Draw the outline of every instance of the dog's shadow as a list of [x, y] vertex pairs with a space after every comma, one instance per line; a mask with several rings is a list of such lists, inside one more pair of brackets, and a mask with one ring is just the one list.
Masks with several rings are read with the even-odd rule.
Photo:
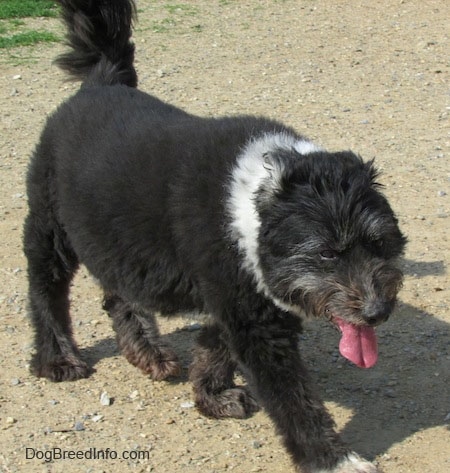
[[[344, 439], [358, 452], [371, 459], [388, 451], [391, 446], [422, 430], [445, 424], [449, 409], [444, 400], [450, 384], [450, 325], [438, 319], [428, 312], [407, 304], [400, 303], [395, 314], [388, 322], [377, 329], [379, 341], [379, 359], [376, 366], [368, 370], [359, 369], [342, 358], [338, 353], [339, 333], [326, 322], [316, 321], [307, 324], [300, 345], [302, 354], [323, 399], [343, 408], [349, 415], [350, 419], [341, 430]], [[188, 322], [186, 327], [163, 335], [163, 340], [175, 348], [185, 369], [180, 378], [168, 379], [170, 383], [184, 383], [187, 379], [187, 368], [192, 358], [192, 349], [198, 332], [190, 329]], [[93, 367], [102, 359], [119, 355], [115, 340], [111, 337], [99, 341], [95, 344], [82, 350], [83, 356]], [[405, 273], [420, 277], [431, 274], [444, 274], [444, 264], [439, 262], [427, 263], [406, 262]]]
[[[337, 350], [339, 334], [326, 324], [312, 324], [305, 332], [302, 349], [317, 382], [323, 399], [337, 404], [351, 411], [351, 417], [342, 430], [342, 435], [355, 450], [369, 458], [385, 453], [393, 445], [422, 430], [445, 424], [448, 413], [447, 395], [450, 382], [450, 325], [435, 317], [429, 312], [408, 304], [400, 303], [396, 312], [387, 323], [377, 329], [379, 341], [379, 359], [376, 366], [368, 370], [359, 369], [340, 357]], [[404, 260], [403, 265], [404, 273], [418, 279], [430, 275], [445, 275], [445, 265], [443, 261], [423, 262]]]
[[[354, 449], [369, 458], [385, 453], [393, 445], [422, 430], [445, 424], [448, 411], [446, 396], [450, 382], [450, 325], [435, 317], [429, 312], [408, 304], [400, 303], [395, 313], [388, 322], [377, 329], [379, 341], [379, 359], [376, 366], [368, 370], [359, 369], [340, 357], [337, 348], [340, 335], [325, 323], [313, 324], [305, 330], [301, 347], [319, 387], [319, 392], [324, 400], [335, 403], [351, 411], [351, 417], [342, 430], [342, 435]], [[418, 278], [430, 275], [445, 275], [445, 265], [442, 261], [420, 262], [405, 260], [402, 267], [405, 274]]]

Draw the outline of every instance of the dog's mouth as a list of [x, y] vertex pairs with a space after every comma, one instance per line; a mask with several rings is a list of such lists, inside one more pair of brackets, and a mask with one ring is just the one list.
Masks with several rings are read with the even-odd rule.
[[332, 315], [331, 319], [333, 323], [337, 325], [341, 332], [341, 339], [339, 345], [339, 350], [342, 356], [361, 368], [371, 368], [376, 364], [378, 357], [377, 339], [375, 331], [373, 327], [357, 325], [338, 317]]

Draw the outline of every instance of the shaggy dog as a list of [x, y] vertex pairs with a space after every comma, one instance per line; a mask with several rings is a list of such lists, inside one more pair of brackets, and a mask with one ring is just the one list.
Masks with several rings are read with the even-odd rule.
[[[381, 194], [374, 166], [351, 152], [327, 152], [279, 122], [250, 116], [199, 118], [135, 89], [138, 80], [133, 64], [134, 48], [130, 40], [134, 6], [132, 0], [59, 0], [68, 30], [69, 51], [58, 59], [59, 66], [83, 82], [82, 88], [49, 118], [31, 162], [28, 177], [29, 212], [24, 231], [24, 247], [28, 262], [30, 312], [35, 331], [35, 352], [31, 372], [57, 382], [87, 377], [91, 370], [81, 358], [72, 335], [69, 311], [69, 285], [80, 262], [99, 280], [105, 292], [105, 307], [111, 316], [121, 350], [131, 363], [158, 381], [181, 371], [175, 352], [160, 339], [154, 315], [197, 311], [210, 314], [210, 320], [200, 334], [190, 373], [198, 409], [207, 416], [244, 418], [262, 406], [269, 413], [296, 467], [308, 473], [373, 473], [377, 468], [351, 451], [335, 432], [333, 420], [312, 387], [298, 347], [302, 315], [327, 318], [341, 330], [340, 352], [357, 365], [370, 368], [377, 360], [375, 326], [389, 318], [403, 277], [395, 264], [406, 243], [386, 198]], [[233, 373], [238, 365], [252, 389], [234, 385]]]

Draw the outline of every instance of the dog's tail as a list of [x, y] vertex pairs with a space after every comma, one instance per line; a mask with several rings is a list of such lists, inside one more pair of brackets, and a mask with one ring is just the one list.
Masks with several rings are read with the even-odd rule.
[[62, 8], [62, 16], [67, 28], [67, 44], [71, 49], [57, 58], [55, 63], [73, 78], [83, 81], [88, 84], [108, 85], [123, 84], [133, 87], [137, 86], [137, 75], [133, 65], [134, 57], [134, 44], [130, 41], [132, 30], [132, 26], [136, 11], [134, 0], [58, 0]]

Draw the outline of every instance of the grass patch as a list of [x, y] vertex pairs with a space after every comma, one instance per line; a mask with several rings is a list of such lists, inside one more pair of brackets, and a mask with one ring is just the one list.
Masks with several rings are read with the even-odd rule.
[[201, 25], [192, 24], [195, 16], [199, 14], [200, 10], [197, 6], [191, 5], [187, 3], [166, 3], [159, 5], [153, 7], [158, 17], [162, 16], [164, 18], [152, 20], [151, 30], [155, 33], [164, 33], [183, 34], [188, 31], [201, 32], [202, 28]]
[[0, 36], [0, 49], [7, 49], [16, 47], [21, 46], [30, 46], [38, 43], [45, 42], [57, 42], [60, 40], [57, 36], [50, 32], [42, 31], [27, 31], [15, 34], [11, 36]]
[[0, 0], [0, 19], [6, 19], [30, 17], [57, 17], [57, 10], [55, 2], [50, 0]]
[[200, 10], [196, 7], [191, 5], [185, 4], [167, 4], [163, 7], [171, 14], [177, 14], [192, 15], [196, 15], [199, 11]]
[[58, 13], [58, 9], [55, 1], [49, 0], [0, 0], [0, 49], [10, 49], [20, 47], [32, 46], [39, 43], [48, 42], [56, 42], [60, 40], [57, 35], [51, 32], [33, 29], [27, 29], [27, 25], [26, 18], [47, 17], [56, 17]]

